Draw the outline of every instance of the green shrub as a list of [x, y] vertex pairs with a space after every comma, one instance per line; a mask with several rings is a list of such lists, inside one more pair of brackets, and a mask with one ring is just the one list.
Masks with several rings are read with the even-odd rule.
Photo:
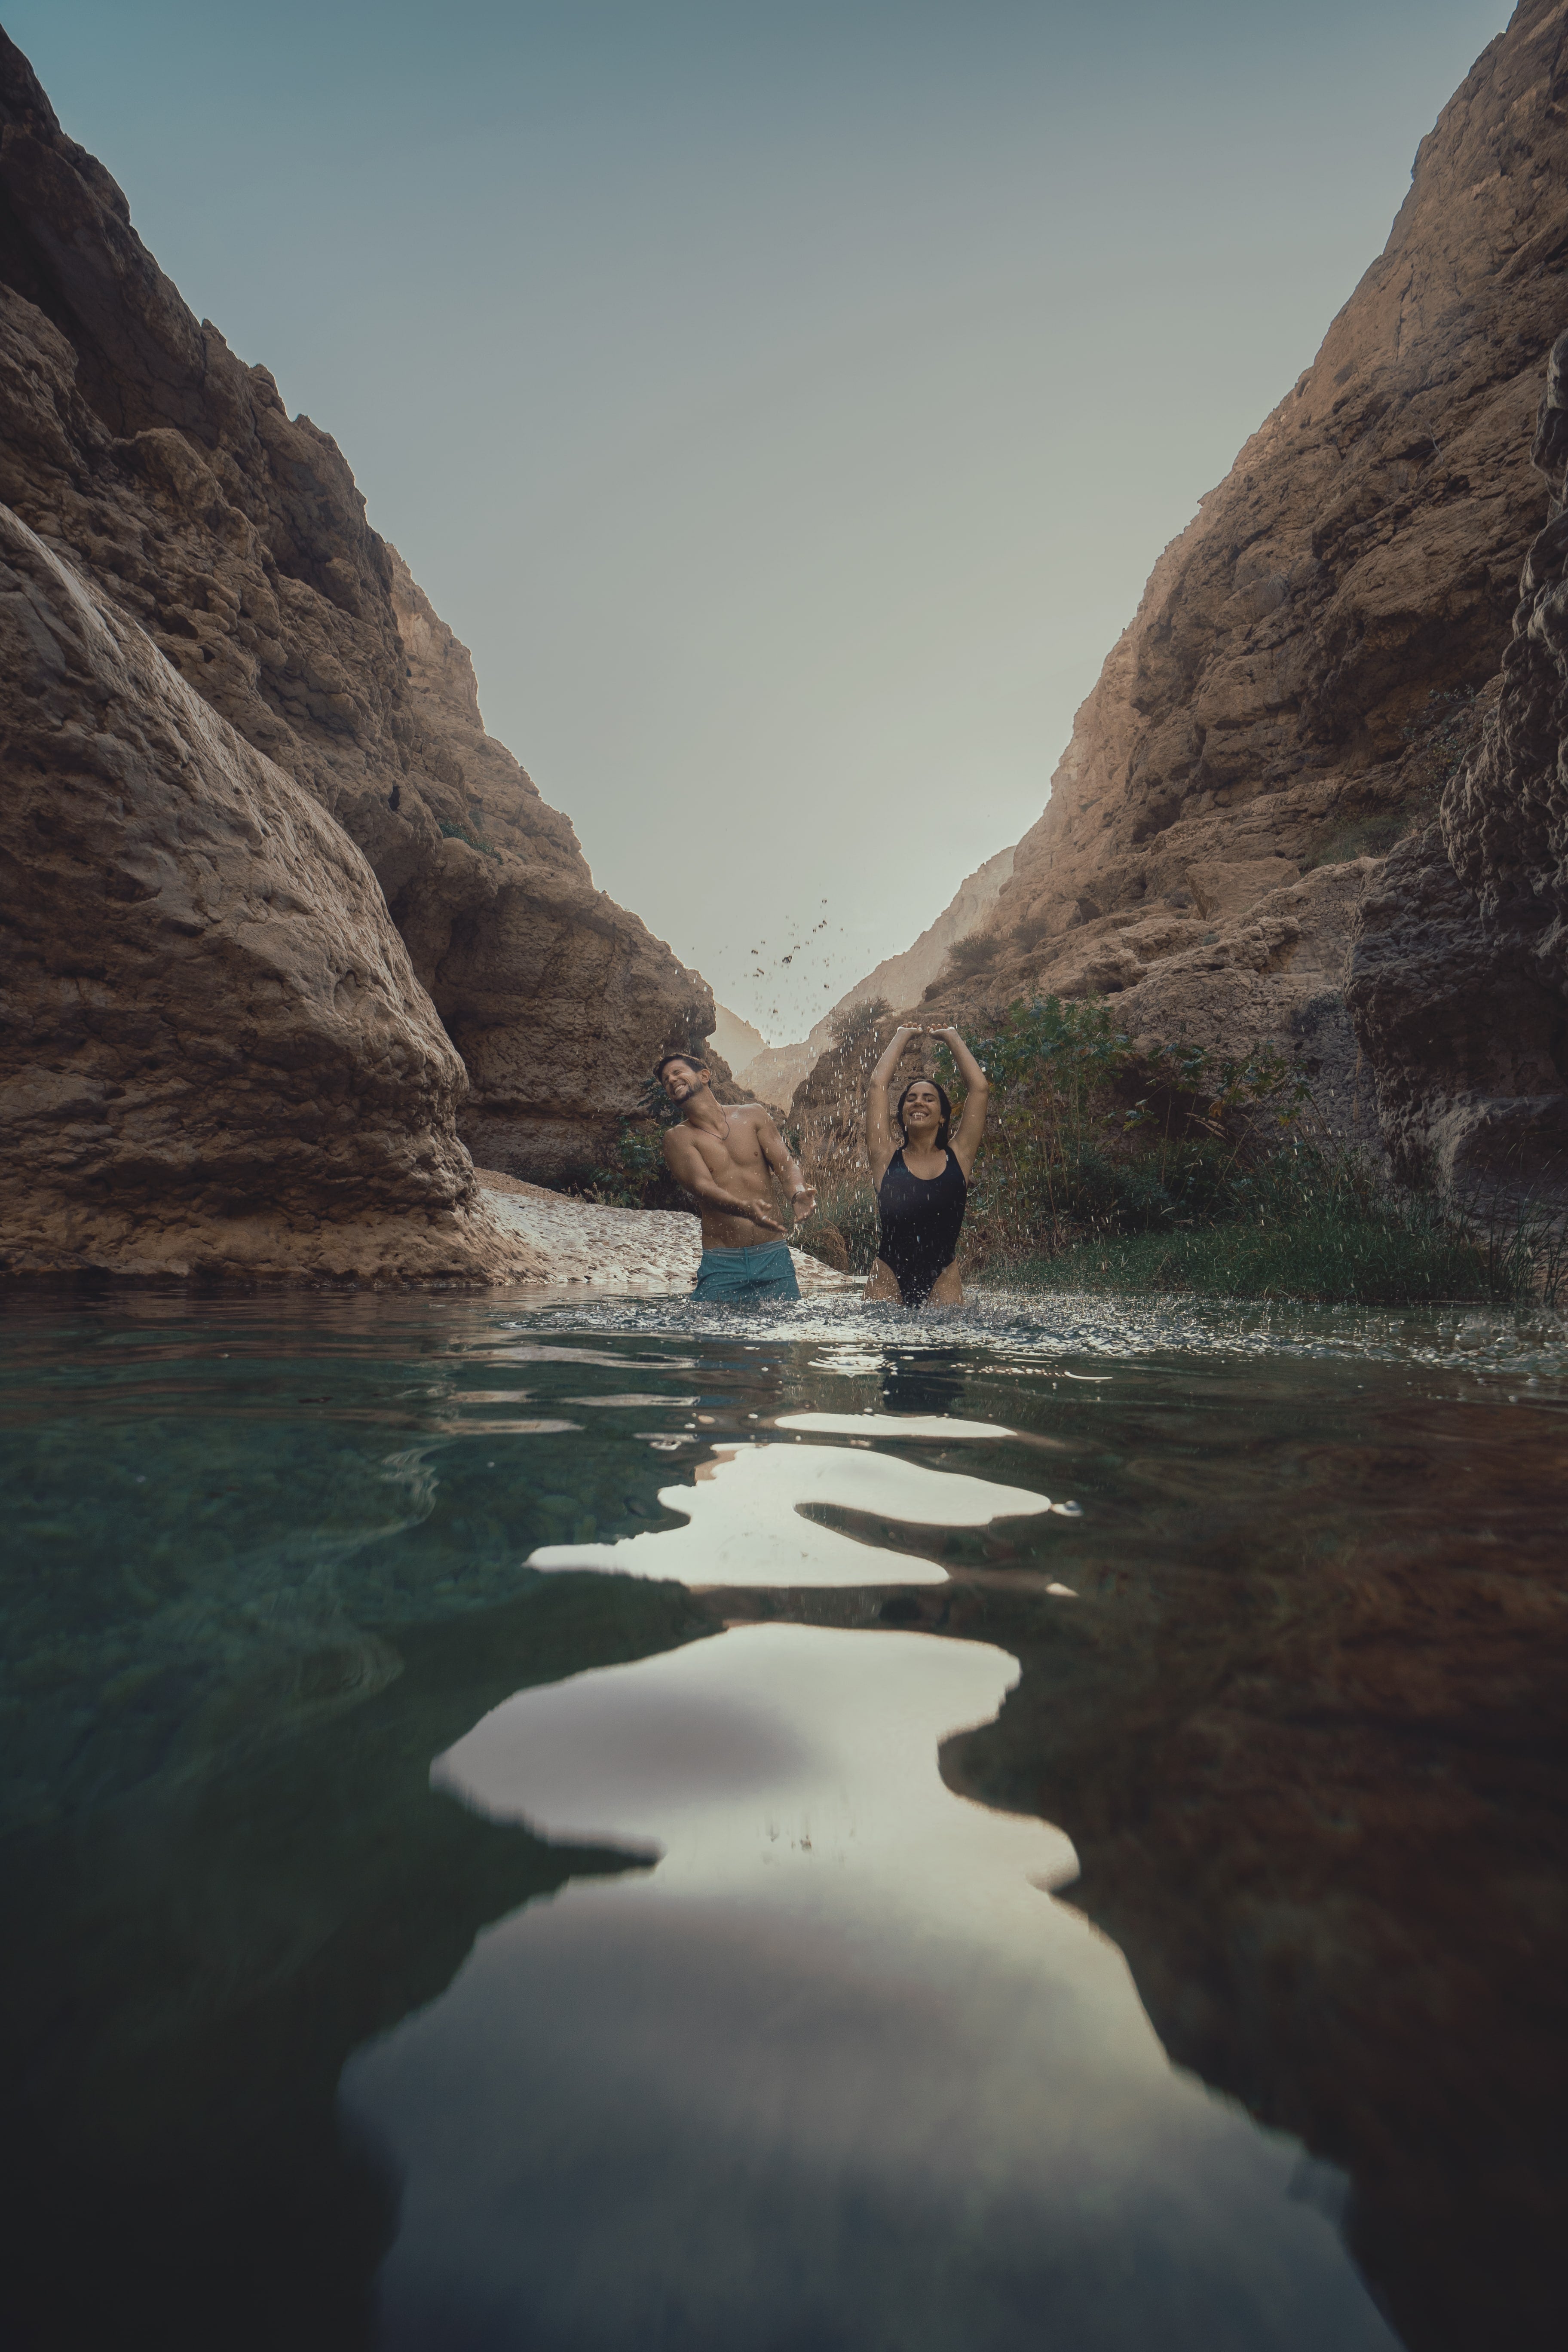
[[480, 853], [499, 862], [500, 854], [494, 846], [488, 843], [475, 828], [443, 820], [438, 827], [443, 839], [459, 839]]
[[[993, 1037], [968, 1039], [992, 1083], [992, 1121], [972, 1184], [965, 1255], [993, 1276], [1047, 1288], [1184, 1289], [1217, 1294], [1379, 1304], [1555, 1299], [1568, 1291], [1568, 1239], [1550, 1213], [1526, 1207], [1486, 1213], [1477, 1202], [1446, 1212], [1432, 1191], [1395, 1192], [1367, 1154], [1325, 1143], [1302, 1127], [1310, 1095], [1303, 1073], [1272, 1047], [1231, 1060], [1180, 1045], [1137, 1049], [1101, 1001], [1016, 1004]], [[945, 1054], [938, 1062], [944, 1084], [956, 1076]]]
[[841, 1049], [868, 1036], [890, 1016], [892, 1009], [886, 998], [879, 995], [852, 1003], [834, 1022], [831, 1033], [833, 1045]]
[[[1309, 1091], [1302, 1075], [1273, 1048], [1229, 1060], [1182, 1045], [1139, 1049], [1100, 999], [1067, 1003], [1053, 998], [1014, 1005], [993, 1035], [967, 1039], [992, 1084], [988, 1139], [971, 1183], [970, 1253], [1005, 1257], [1053, 1254], [1086, 1235], [1166, 1230], [1243, 1213], [1256, 1167], [1292, 1131]], [[938, 1076], [957, 1095], [955, 1065], [945, 1046], [938, 1055]]]
[[616, 1139], [605, 1163], [588, 1170], [581, 1184], [567, 1187], [601, 1204], [631, 1208], [690, 1209], [694, 1204], [671, 1176], [663, 1156], [664, 1133], [679, 1117], [657, 1078], [649, 1076], [640, 1091], [637, 1114], [619, 1119]]

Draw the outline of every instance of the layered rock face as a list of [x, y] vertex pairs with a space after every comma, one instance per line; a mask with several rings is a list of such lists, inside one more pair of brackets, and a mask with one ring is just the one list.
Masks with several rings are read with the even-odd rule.
[[6, 877], [5, 1008], [0, 1015], [0, 1121], [6, 1138], [7, 1180], [0, 1204], [0, 1265], [26, 1273], [105, 1267], [126, 1273], [503, 1277], [541, 1274], [542, 1256], [496, 1227], [453, 1125], [464, 1069], [415, 977], [369, 865], [313, 796], [213, 713], [136, 626], [98, 596], [9, 511], [0, 508], [0, 667], [8, 695], [0, 851]]
[[827, 1032], [852, 1008], [881, 997], [893, 1006], [915, 1003], [942, 972], [952, 951], [959, 950], [982, 929], [1014, 872], [1016, 851], [1006, 847], [966, 877], [945, 908], [906, 950], [879, 963], [838, 1001], [826, 1021], [811, 1033], [815, 1038]]
[[[1389, 242], [1330, 329], [1318, 356], [1155, 567], [1137, 614], [1080, 711], [1045, 814], [1019, 845], [1014, 873], [981, 934], [937, 982], [932, 1001], [977, 1015], [1028, 993], [1129, 992], [1128, 1027], [1152, 1034], [1224, 1003], [1224, 1044], [1243, 1051], [1267, 1034], [1295, 1049], [1335, 1030], [1334, 1069], [1354, 1063], [1342, 987], [1358, 899], [1381, 870], [1369, 861], [1434, 814], [1446, 782], [1477, 742], [1524, 550], [1540, 520], [1540, 488], [1528, 458], [1542, 366], [1568, 302], [1568, 13], [1558, 0], [1524, 0], [1424, 141]], [[1269, 928], [1289, 901], [1296, 940], [1273, 933], [1267, 989], [1243, 984]], [[1359, 882], [1322, 885], [1317, 876], [1360, 859]], [[1227, 976], [1211, 989], [1204, 959]]]
[[568, 819], [549, 807], [510, 752], [484, 731], [469, 654], [435, 613], [395, 549], [389, 549], [393, 610], [421, 736], [420, 762], [433, 766], [449, 813], [412, 863], [401, 848], [385, 864], [389, 904], [423, 981], [467, 1066], [471, 1090], [461, 1114], [461, 1134], [481, 1163], [540, 1181], [572, 1172], [602, 1157], [618, 1117], [634, 1112], [657, 1055], [667, 1045], [701, 1044], [717, 1019], [710, 992], [637, 918], [595, 887]]
[[1446, 792], [1437, 823], [1398, 848], [1363, 907], [1350, 982], [1351, 1009], [1376, 1074], [1384, 1132], [1402, 1173], [1429, 1167], [1453, 1196], [1486, 1206], [1509, 1198], [1561, 1205], [1568, 1197], [1568, 333], [1553, 348], [1531, 456], [1551, 489], [1550, 517], [1530, 549], [1497, 695], [1479, 747]]
[[[463, 1060], [443, 1081], [445, 1153], [456, 1150], [453, 1119], [494, 1165], [546, 1177], [596, 1155], [663, 1045], [711, 1027], [711, 999], [702, 982], [594, 887], [571, 828], [482, 727], [468, 657], [365, 520], [363, 502], [337, 446], [304, 417], [289, 418], [270, 374], [236, 360], [211, 322], [196, 322], [132, 228], [125, 198], [100, 164], [64, 135], [25, 58], [0, 34], [0, 500], [79, 582], [112, 636], [123, 620], [237, 738], [317, 804], [323, 848], [321, 920], [331, 920], [338, 866], [356, 845], [407, 948], [405, 1017], [426, 1036], [431, 1000]], [[117, 902], [103, 881], [72, 916], [76, 949], [89, 956], [102, 928], [105, 967], [120, 971]], [[169, 680], [139, 655], [124, 676], [159, 679], [150, 712], [116, 703], [123, 728], [162, 740]], [[447, 1192], [411, 1178], [403, 1203], [412, 1214], [447, 1213]], [[417, 1085], [405, 1107], [410, 1134], [426, 1130], [431, 1105]], [[27, 729], [33, 717], [10, 675], [4, 719]], [[301, 908], [315, 906], [309, 869], [292, 877]], [[244, 1118], [261, 1153], [265, 1121], [254, 1103]], [[174, 809], [184, 772], [178, 763], [163, 776]], [[216, 972], [209, 977], [215, 1037], [223, 1019]], [[321, 1208], [335, 1216], [336, 1187], [324, 1181]], [[284, 1094], [278, 1119], [287, 1129], [297, 1106]]]

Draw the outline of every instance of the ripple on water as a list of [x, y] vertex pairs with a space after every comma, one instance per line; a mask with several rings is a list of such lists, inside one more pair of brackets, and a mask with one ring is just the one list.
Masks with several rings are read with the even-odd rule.
[[1101, 1358], [1122, 1363], [1149, 1360], [1278, 1358], [1367, 1360], [1549, 1382], [1568, 1379], [1568, 1318], [1550, 1309], [1351, 1307], [1173, 1297], [1121, 1297], [1104, 1294], [1031, 1295], [980, 1288], [963, 1306], [907, 1310], [846, 1291], [766, 1307], [700, 1307], [688, 1297], [549, 1299], [501, 1319], [521, 1332], [558, 1328], [634, 1338], [725, 1339], [746, 1344], [814, 1345], [816, 1368], [848, 1376], [881, 1370], [892, 1352], [966, 1346], [1028, 1371], [1046, 1366], [1068, 1378], [1063, 1360]]
[[[1561, 1402], [1562, 1331], [1546, 1318], [982, 1296], [966, 1307], [912, 1316], [839, 1293], [756, 1314], [581, 1294], [246, 1300], [118, 1297], [10, 1318], [0, 1407], [8, 1541], [0, 1553], [13, 1918], [0, 2059], [30, 2104], [17, 2135], [33, 2162], [0, 2293], [29, 2261], [47, 2299], [103, 2291], [100, 2325], [52, 2341], [110, 2342], [193, 2275], [270, 2296], [266, 2341], [321, 2305], [319, 2263], [362, 2315], [382, 2252], [383, 2350], [484, 2339], [725, 2352], [770, 2327], [779, 2342], [1015, 2352], [1047, 2336], [1120, 2352], [1171, 2342], [1301, 2352], [1390, 2342], [1289, 2131], [1353, 2175], [1351, 2242], [1391, 2307], [1480, 2310], [1505, 2335], [1521, 2274], [1557, 2285], [1561, 2021], [1563, 1421], [1509, 1402]], [[338, 2123], [338, 2085], [405, 2178], [371, 2180]], [[1070, 1838], [1084, 1877], [1056, 1903]]]

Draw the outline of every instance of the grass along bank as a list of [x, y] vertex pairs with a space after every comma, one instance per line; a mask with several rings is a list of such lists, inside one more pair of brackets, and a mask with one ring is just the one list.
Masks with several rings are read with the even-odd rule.
[[1421, 1217], [1343, 1217], [1330, 1213], [1276, 1225], [1234, 1224], [1185, 1232], [1109, 1237], [1079, 1244], [1050, 1257], [1026, 1259], [1005, 1268], [1010, 1283], [1029, 1289], [1057, 1291], [1176, 1292], [1258, 1299], [1367, 1305], [1517, 1302], [1540, 1297], [1537, 1283], [1460, 1232]]

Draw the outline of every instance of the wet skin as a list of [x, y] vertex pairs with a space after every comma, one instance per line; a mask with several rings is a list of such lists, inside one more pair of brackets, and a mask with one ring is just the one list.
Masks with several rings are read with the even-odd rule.
[[678, 1061], [666, 1065], [660, 1077], [666, 1092], [683, 1112], [682, 1124], [666, 1132], [664, 1157], [676, 1178], [700, 1204], [705, 1249], [758, 1248], [781, 1239], [787, 1230], [774, 1209], [771, 1176], [776, 1173], [791, 1200], [797, 1222], [810, 1215], [816, 1200], [767, 1112], [757, 1105], [723, 1106], [712, 1096], [706, 1069]]
[[[969, 1180], [984, 1131], [987, 1099], [987, 1084], [955, 1027], [926, 1031], [908, 1024], [900, 1026], [872, 1074], [868, 1097], [867, 1139], [874, 1186], [879, 1187], [897, 1147], [889, 1118], [889, 1083], [910, 1040], [927, 1034], [945, 1040], [956, 1057], [969, 1092], [950, 1148]], [[904, 1165], [913, 1176], [929, 1182], [942, 1174], [949, 1154], [936, 1140], [942, 1118], [941, 1097], [934, 1081], [919, 1078], [907, 1088], [901, 1116]], [[901, 1296], [896, 1276], [879, 1255], [864, 1294], [868, 1300], [898, 1302]], [[963, 1292], [955, 1262], [944, 1268], [929, 1293], [935, 1304], [963, 1304]]]

